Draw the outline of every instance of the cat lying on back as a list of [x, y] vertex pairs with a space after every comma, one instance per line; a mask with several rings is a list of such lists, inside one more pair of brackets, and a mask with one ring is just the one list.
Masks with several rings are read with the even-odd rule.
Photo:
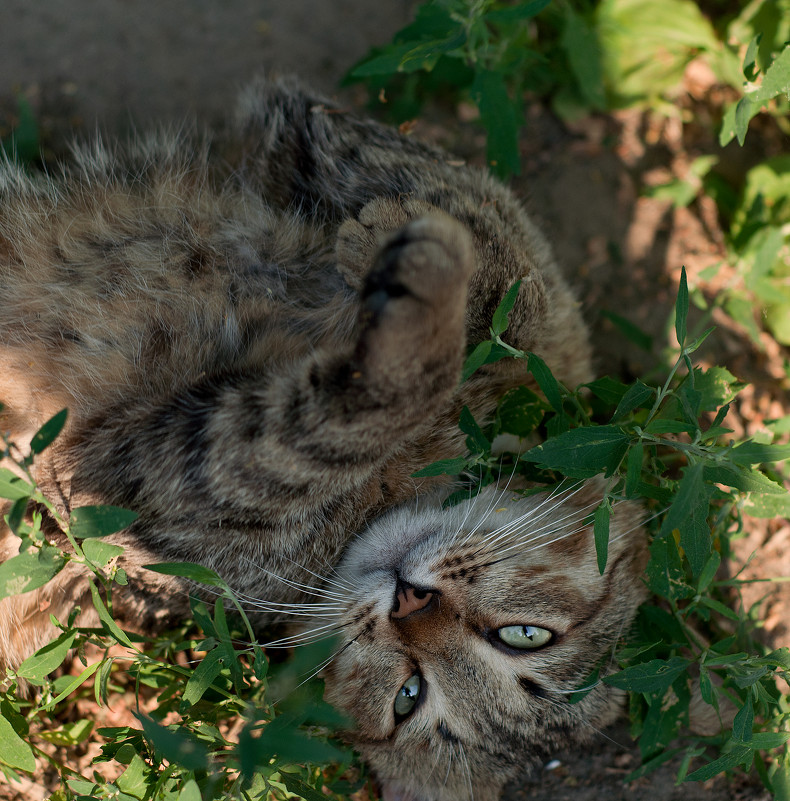
[[[514, 281], [523, 280], [506, 337], [514, 346], [540, 354], [561, 381], [573, 386], [591, 378], [588, 338], [575, 301], [542, 239], [510, 192], [483, 172], [455, 165], [444, 154], [284, 83], [260, 83], [246, 92], [230, 147], [220, 160], [199, 137], [157, 135], [120, 152], [100, 144], [79, 150], [62, 174], [30, 177], [9, 163], [0, 170], [0, 422], [21, 447], [48, 417], [68, 406], [67, 430], [34, 463], [39, 486], [64, 511], [87, 504], [114, 504], [138, 511], [139, 520], [118, 536], [130, 583], [120, 611], [138, 626], [151, 629], [188, 613], [186, 584], [142, 569], [153, 561], [192, 561], [216, 569], [242, 597], [315, 610], [312, 586], [323, 606], [304, 638], [337, 633], [339, 653], [327, 670], [327, 696], [357, 720], [351, 739], [368, 760], [388, 799], [485, 799], [497, 797], [503, 784], [555, 748], [586, 739], [617, 713], [618, 699], [602, 684], [573, 706], [567, 700], [630, 622], [642, 594], [643, 536], [627, 506], [614, 515], [607, 573], [597, 572], [591, 529], [582, 523], [601, 497], [594, 484], [549, 499], [491, 487], [474, 500], [442, 511], [435, 480], [411, 477], [418, 468], [464, 451], [456, 420], [465, 404], [479, 420], [491, 413], [500, 394], [526, 379], [522, 363], [509, 360], [486, 366], [459, 386], [465, 347], [486, 338], [493, 311]], [[0, 601], [0, 659], [14, 666], [53, 636], [49, 613], [65, 619], [74, 603], [91, 608], [86, 582], [69, 566], [44, 588]], [[4, 529], [0, 559], [15, 555], [19, 541]]]

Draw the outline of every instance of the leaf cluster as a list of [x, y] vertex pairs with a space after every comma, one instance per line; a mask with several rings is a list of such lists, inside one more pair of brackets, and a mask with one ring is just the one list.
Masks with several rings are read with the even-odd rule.
[[[790, 458], [790, 445], [755, 441], [733, 442], [725, 422], [729, 406], [742, 386], [725, 368], [698, 369], [690, 358], [711, 331], [694, 336], [687, 329], [689, 293], [684, 269], [675, 309], [675, 331], [680, 351], [663, 385], [652, 386], [640, 380], [628, 385], [606, 376], [573, 392], [556, 381], [538, 355], [521, 352], [506, 343], [507, 316], [516, 299], [518, 284], [509, 292], [496, 312], [490, 338], [473, 349], [466, 361], [465, 376], [500, 358], [517, 358], [525, 361], [525, 385], [504, 395], [493, 421], [480, 426], [466, 409], [461, 422], [469, 450], [467, 458], [436, 463], [418, 475], [462, 473], [473, 489], [515, 472], [542, 490], [563, 481], [605, 476], [606, 493], [589, 521], [593, 529], [600, 572], [604, 571], [608, 555], [610, 515], [615, 505], [625, 500], [641, 502], [649, 511], [650, 555], [645, 581], [653, 596], [617, 654], [622, 670], [602, 680], [629, 692], [632, 723], [645, 763], [631, 778], [644, 775], [673, 757], [680, 757], [679, 780], [704, 780], [725, 770], [755, 766], [766, 786], [779, 797], [790, 780], [790, 704], [777, 688], [777, 680], [790, 678], [790, 651], [785, 648], [767, 654], [754, 638], [752, 612], [737, 604], [739, 581], [721, 577], [719, 567], [730, 554], [730, 541], [742, 531], [742, 512], [765, 517], [790, 514], [790, 494], [760, 467]], [[724, 729], [718, 736], [700, 737], [690, 731], [692, 710], [698, 702], [710, 707]], [[492, 444], [504, 434], [518, 439], [522, 446], [509, 455], [498, 454]], [[695, 761], [712, 753], [714, 757], [698, 768]], [[469, 496], [467, 486], [448, 502]], [[538, 437], [543, 444], [526, 447]]]
[[[258, 801], [291, 798], [326, 801], [359, 788], [341, 775], [354, 759], [352, 754], [329, 735], [346, 722], [322, 700], [321, 682], [301, 680], [326, 658], [331, 642], [303, 649], [298, 660], [274, 668], [255, 638], [247, 615], [223, 580], [211, 570], [191, 564], [151, 565], [150, 569], [207, 586], [217, 595], [213, 608], [192, 599], [192, 620], [172, 632], [148, 639], [123, 630], [113, 617], [113, 591], [128, 581], [117, 561], [124, 549], [106, 538], [133, 524], [137, 514], [110, 505], [75, 508], [67, 521], [35, 485], [31, 471], [33, 461], [56, 437], [66, 422], [65, 410], [48, 421], [32, 439], [29, 453], [23, 454], [6, 439], [2, 456], [16, 468], [0, 468], [0, 498], [7, 499], [5, 521], [20, 540], [20, 552], [0, 565], [0, 597], [22, 594], [44, 586], [68, 564], [79, 566], [100, 625], [91, 629], [79, 624], [79, 607], [64, 621], [52, 615], [53, 639], [6, 676], [0, 687], [0, 770], [11, 783], [46, 762], [60, 774], [62, 784], [53, 797], [60, 801], [91, 799], [202, 801], [231, 798]], [[135, 698], [134, 725], [94, 728], [94, 721], [74, 716], [79, 699], [90, 698], [100, 707], [123, 705], [131, 690]], [[89, 775], [75, 769], [68, 753], [90, 739], [102, 744]], [[42, 531], [44, 514], [56, 522], [69, 542], [65, 549], [53, 544]], [[272, 686], [284, 700], [275, 706], [269, 698]]]

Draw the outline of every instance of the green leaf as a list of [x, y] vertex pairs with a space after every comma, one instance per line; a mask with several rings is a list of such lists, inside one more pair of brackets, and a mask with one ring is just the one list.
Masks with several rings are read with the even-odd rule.
[[123, 553], [125, 549], [121, 546], [116, 545], [97, 539], [87, 539], [82, 545], [84, 555], [95, 565], [104, 566], [113, 558]]
[[36, 160], [39, 155], [39, 135], [38, 126], [31, 107], [25, 96], [20, 93], [17, 97], [17, 113], [19, 121], [9, 138], [0, 141], [0, 151], [4, 152], [9, 158], [22, 164], [28, 164]]
[[732, 769], [750, 759], [752, 752], [751, 748], [746, 746], [736, 745], [732, 750], [715, 760], [690, 774], [686, 777], [686, 781], [706, 781], [722, 772]]
[[758, 89], [745, 95], [753, 104], [759, 107], [780, 94], [785, 95], [790, 94], [790, 45], [786, 45], [782, 51], [765, 72], [762, 83]]
[[656, 390], [644, 384], [641, 380], [637, 380], [627, 391], [620, 401], [612, 418], [612, 422], [620, 419], [628, 414], [635, 409], [643, 407], [655, 398]]
[[544, 403], [537, 395], [525, 387], [521, 386], [512, 389], [505, 393], [499, 403], [497, 410], [497, 417], [501, 431], [523, 438], [532, 433], [542, 421], [544, 413]]
[[0, 498], [12, 500], [18, 500], [22, 498], [30, 498], [35, 492], [35, 488], [7, 468], [0, 468]]
[[675, 308], [675, 330], [677, 339], [681, 348], [684, 346], [687, 333], [687, 319], [689, 307], [689, 295], [685, 267], [681, 267], [681, 274]]
[[564, 10], [564, 23], [560, 39], [560, 45], [568, 61], [584, 102], [592, 109], [603, 110], [607, 108], [606, 98], [604, 89], [599, 38], [596, 31], [581, 15], [576, 14], [568, 4]]
[[152, 719], [144, 715], [132, 712], [141, 724], [146, 737], [157, 751], [166, 759], [181, 766], [187, 770], [207, 770], [210, 762], [210, 755], [207, 747], [184, 728], [173, 728], [161, 726]]
[[594, 515], [594, 537], [598, 569], [600, 574], [603, 575], [606, 567], [608, 552], [611, 508], [606, 499], [596, 508]]
[[676, 494], [661, 528], [661, 537], [668, 537], [674, 529], [679, 530], [681, 544], [689, 561], [694, 576], [698, 578], [709, 557], [711, 544], [711, 532], [707, 520], [710, 498], [714, 489], [704, 483], [704, 466], [700, 463], [685, 468]]
[[625, 491], [626, 497], [633, 497], [637, 492], [641, 476], [644, 454], [644, 448], [642, 443], [638, 442], [629, 449], [627, 460], [627, 465], [625, 485]]
[[460, 416], [459, 427], [463, 433], [467, 434], [467, 446], [470, 452], [481, 452], [485, 453], [489, 451], [491, 444], [488, 440], [480, 427], [475, 420], [468, 407], [464, 406]]
[[613, 312], [607, 311], [602, 311], [601, 316], [613, 323], [627, 339], [641, 349], [647, 352], [651, 352], [653, 348], [653, 342], [652, 337], [624, 317]]
[[34, 590], [44, 585], [54, 577], [65, 565], [67, 561], [58, 548], [44, 545], [38, 550], [23, 552], [0, 564], [0, 598], [16, 595]]
[[562, 397], [560, 385], [554, 377], [546, 364], [540, 357], [530, 352], [528, 360], [528, 369], [535, 379], [539, 387], [545, 396], [551, 406], [557, 413], [562, 414]]
[[629, 445], [630, 437], [617, 426], [592, 426], [571, 430], [549, 440], [525, 453], [521, 457], [524, 461], [533, 462], [548, 468], [556, 470], [571, 478], [588, 478], [602, 472], [610, 476], [617, 468]]
[[522, 21], [532, 18], [549, 5], [552, 0], [530, 0], [526, 2], [519, 2], [509, 7], [494, 10], [487, 13], [484, 18], [486, 21], [509, 26]]
[[520, 174], [520, 157], [518, 139], [523, 117], [518, 98], [511, 98], [508, 92], [504, 75], [499, 72], [485, 69], [479, 66], [475, 70], [475, 77], [469, 92], [479, 109], [481, 122], [487, 132], [487, 159], [494, 172], [501, 177]]
[[104, 537], [122, 530], [132, 524], [138, 517], [138, 513], [120, 507], [110, 506], [84, 506], [73, 510], [70, 519], [70, 530], [74, 537], [80, 539]]
[[86, 719], [81, 719], [65, 725], [57, 729], [41, 731], [39, 735], [43, 739], [58, 746], [65, 747], [72, 747], [81, 743], [88, 739], [93, 729], [94, 724], [92, 720]]
[[311, 787], [306, 784], [295, 775], [282, 771], [279, 775], [281, 781], [286, 787], [289, 792], [297, 795], [306, 801], [326, 801], [326, 796], [322, 793]]
[[733, 722], [732, 735], [733, 739], [738, 742], [747, 743], [752, 739], [754, 718], [754, 710], [752, 696], [748, 695], [744, 704], [736, 715]]
[[10, 767], [32, 773], [36, 767], [35, 757], [29, 744], [18, 735], [11, 724], [4, 716], [0, 716], [0, 762]]
[[214, 571], [201, 565], [185, 562], [177, 563], [163, 563], [144, 565], [145, 569], [162, 574], [176, 576], [190, 579], [196, 582], [211, 586], [219, 587], [225, 589], [229, 588], [227, 583]]
[[413, 477], [429, 477], [443, 475], [458, 475], [467, 467], [467, 460], [463, 457], [458, 458], [439, 460], [419, 470], [412, 474]]
[[62, 677], [67, 680], [64, 685], [58, 684], [57, 687], [60, 691], [52, 700], [45, 704], [42, 708], [46, 710], [51, 710], [78, 688], [91, 676], [95, 673], [102, 664], [102, 661], [98, 661], [88, 666], [76, 677], [72, 678], [68, 676]]
[[753, 82], [756, 78], [759, 71], [759, 67], [757, 63], [758, 48], [762, 37], [762, 33], [758, 33], [750, 42], [747, 48], [743, 61], [742, 70], [748, 81]]
[[492, 318], [491, 332], [493, 337], [501, 336], [507, 329], [509, 322], [509, 316], [514, 306], [517, 299], [519, 290], [522, 282], [519, 280], [509, 289], [495, 311]]
[[43, 425], [33, 437], [30, 444], [31, 451], [35, 454], [40, 453], [53, 442], [60, 433], [64, 426], [67, 418], [68, 410], [62, 409]]
[[748, 515], [759, 518], [783, 518], [790, 517], [790, 493], [785, 492], [783, 495], [775, 494], [767, 494], [753, 493], [748, 496], [743, 504], [743, 511]]
[[685, 582], [685, 573], [673, 538], [659, 538], [654, 539], [650, 546], [650, 558], [647, 570], [650, 590], [657, 595], [665, 598], [677, 600], [689, 597], [694, 594], [694, 589]]
[[675, 656], [668, 660], [656, 659], [646, 663], [631, 666], [617, 673], [603, 678], [604, 683], [632, 692], [653, 693], [667, 690], [679, 676], [685, 672], [690, 664], [692, 664], [690, 660]]
[[609, 405], [617, 405], [628, 390], [628, 385], [607, 376], [584, 385], [595, 395]]
[[780, 496], [786, 496], [786, 489], [755, 469], [750, 470], [740, 467], [720, 464], [713, 466], [706, 465], [704, 469], [705, 480], [712, 483], [720, 483], [737, 489], [743, 492], [748, 492], [772, 494]]
[[485, 364], [494, 344], [490, 339], [479, 343], [472, 352], [465, 360], [462, 371], [461, 381], [464, 382], [480, 367]]
[[94, 607], [101, 621], [116, 640], [130, 648], [135, 648], [126, 634], [120, 628], [113, 619], [103, 601], [95, 584], [91, 581], [89, 585], [90, 590]]
[[17, 671], [17, 675], [28, 680], [32, 683], [39, 684], [48, 675], [62, 664], [65, 659], [77, 636], [77, 631], [67, 631], [23, 661]]
[[179, 793], [177, 801], [202, 801], [201, 793], [197, 782], [193, 779], [189, 779], [183, 786]]
[[754, 464], [774, 463], [790, 458], [790, 444], [762, 444], [751, 440], [737, 446], [729, 452], [729, 457], [737, 464], [747, 466]]
[[697, 585], [697, 589], [700, 594], [705, 592], [713, 580], [721, 564], [721, 557], [717, 551], [712, 551], [700, 575]]
[[222, 646], [208, 652], [195, 669], [187, 682], [183, 693], [181, 706], [182, 712], [199, 701], [215, 679], [219, 676], [225, 665], [225, 661], [228, 655]]

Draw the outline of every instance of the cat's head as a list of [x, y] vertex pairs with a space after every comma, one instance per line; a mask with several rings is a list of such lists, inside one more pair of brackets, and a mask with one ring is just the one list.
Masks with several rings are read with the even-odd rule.
[[605, 674], [613, 645], [628, 626], [644, 593], [641, 576], [646, 560], [646, 545], [638, 511], [632, 504], [619, 504], [612, 518], [608, 561], [604, 575], [599, 574], [590, 515], [601, 498], [601, 487], [594, 482], [553, 497], [489, 488], [472, 500], [444, 510], [438, 500], [419, 499], [412, 508], [398, 508], [377, 520], [351, 544], [338, 570], [337, 584], [350, 591], [338, 655], [326, 671], [328, 699], [356, 720], [352, 741], [368, 762], [383, 789], [385, 798], [401, 801], [480, 801], [497, 798], [505, 781], [520, 775], [557, 748], [584, 741], [619, 713], [619, 693], [598, 682], [577, 704], [569, 699], [603, 660]]

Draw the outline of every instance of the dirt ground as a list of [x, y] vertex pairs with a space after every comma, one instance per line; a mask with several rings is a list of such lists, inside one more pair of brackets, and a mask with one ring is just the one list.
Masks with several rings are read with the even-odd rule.
[[[46, 147], [60, 150], [73, 132], [86, 133], [98, 128], [114, 136], [148, 124], [195, 118], [210, 125], [222, 120], [241, 84], [260, 71], [294, 73], [318, 88], [334, 94], [341, 76], [371, 45], [386, 42], [409, 18], [410, 3], [403, 0], [222, 0], [162, 3], [151, 0], [3, 0], [0, 9], [0, 137], [13, 119], [13, 93], [23, 92], [37, 113]], [[642, 196], [644, 188], [684, 174], [691, 159], [710, 144], [693, 126], [683, 133], [678, 119], [656, 120], [636, 112], [590, 118], [569, 128], [538, 104], [533, 106], [522, 141], [524, 172], [513, 185], [553, 243], [561, 265], [578, 289], [592, 333], [601, 372], [629, 379], [653, 366], [660, 350], [669, 344], [666, 324], [673, 304], [681, 265], [686, 265], [692, 285], [702, 269], [726, 258], [715, 210], [699, 204], [677, 211], [667, 202]], [[586, 801], [755, 800], [769, 797], [756, 786], [719, 779], [675, 788], [671, 765], [641, 781], [624, 786], [622, 778], [640, 763], [624, 724], [602, 735], [588, 752], [558, 755], [560, 764], [508, 792], [508, 801]], [[767, 340], [763, 351], [754, 348], [736, 325], [717, 317], [718, 330], [700, 360], [721, 363], [750, 384], [727, 420], [737, 435], [755, 433], [765, 419], [787, 415], [790, 409], [783, 353]], [[758, 552], [750, 569], [753, 575], [790, 575], [790, 524], [781, 520], [755, 523], [739, 547], [739, 558]], [[479, 161], [484, 140], [474, 126], [433, 110], [417, 123], [413, 134], [439, 142], [471, 161]], [[767, 637], [776, 645], [790, 643], [788, 592], [776, 589], [767, 604]], [[656, 338], [653, 356], [628, 345], [601, 313], [609, 310], [627, 317]], [[706, 114], [711, 85], [703, 66], [691, 67], [682, 104], [691, 117]], [[759, 154], [750, 143], [744, 151], [731, 144], [721, 155], [734, 175], [744, 170]], [[352, 107], [362, 103], [359, 91], [345, 90], [344, 99]], [[766, 140], [757, 150], [774, 153], [782, 144]], [[30, 797], [40, 796], [41, 788], [30, 788]]]

